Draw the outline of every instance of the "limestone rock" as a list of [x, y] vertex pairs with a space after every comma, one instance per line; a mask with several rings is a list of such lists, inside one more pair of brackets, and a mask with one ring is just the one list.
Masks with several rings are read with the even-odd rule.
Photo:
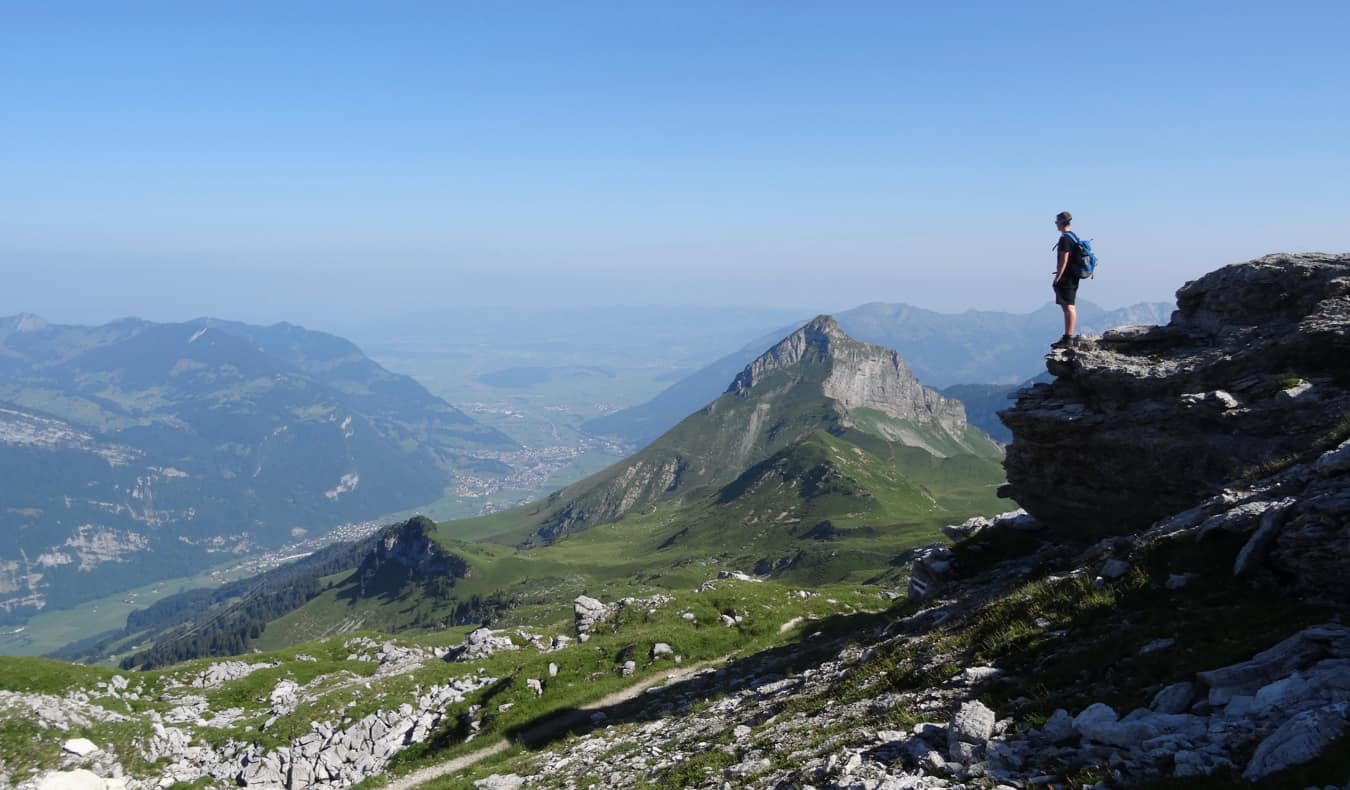
[[[1023, 389], [1014, 407], [1000, 414], [1015, 436], [1005, 455], [1008, 484], [1003, 491], [1041, 521], [1056, 527], [1120, 534], [1142, 530], [1157, 521], [1196, 505], [1248, 470], [1300, 453], [1329, 434], [1350, 415], [1350, 396], [1341, 373], [1350, 354], [1350, 302], [1345, 295], [1350, 276], [1350, 255], [1282, 254], [1222, 268], [1183, 286], [1177, 293], [1178, 308], [1167, 326], [1141, 331], [1105, 333], [1098, 341], [1051, 353], [1046, 364], [1056, 381]], [[1291, 375], [1314, 385], [1296, 398], [1277, 397]], [[1207, 403], [1183, 403], [1182, 394], [1224, 391], [1230, 398]]]
[[959, 750], [959, 744], [965, 743], [983, 747], [993, 735], [996, 718], [995, 713], [976, 699], [963, 703], [948, 726], [948, 743], [949, 753], [956, 757]]
[[922, 600], [931, 597], [941, 590], [950, 579], [954, 571], [954, 553], [944, 545], [933, 545], [916, 549], [913, 556], [908, 596], [912, 600]]
[[589, 596], [581, 595], [574, 600], [574, 621], [576, 631], [579, 637], [590, 633], [594, 625], [607, 619], [609, 615], [609, 609], [600, 601]]
[[78, 769], [71, 771], [52, 771], [42, 776], [37, 783], [37, 790], [106, 790], [107, 784], [105, 780], [87, 769]]
[[196, 688], [213, 688], [222, 684], [245, 677], [253, 672], [277, 666], [277, 664], [264, 662], [250, 663], [239, 661], [226, 661], [210, 665], [195, 677], [190, 684]]
[[474, 782], [473, 786], [479, 790], [517, 790], [524, 786], [524, 778], [515, 774], [493, 774], [485, 778]]
[[91, 741], [85, 738], [76, 738], [65, 741], [62, 746], [63, 751], [81, 757], [87, 757], [99, 751], [100, 747], [95, 744]]
[[1189, 709], [1196, 695], [1195, 684], [1187, 681], [1172, 684], [1159, 691], [1154, 697], [1149, 708], [1157, 712], [1172, 714], [1184, 712]]
[[501, 632], [483, 626], [469, 633], [461, 645], [452, 649], [446, 656], [448, 660], [462, 662], [482, 659], [502, 651], [511, 651], [519, 649], [512, 639]]
[[1343, 736], [1347, 730], [1346, 704], [1340, 703], [1302, 712], [1287, 720], [1273, 733], [1262, 741], [1243, 773], [1243, 778], [1250, 782], [1256, 782], [1287, 767], [1303, 763], [1318, 757], [1331, 744]]

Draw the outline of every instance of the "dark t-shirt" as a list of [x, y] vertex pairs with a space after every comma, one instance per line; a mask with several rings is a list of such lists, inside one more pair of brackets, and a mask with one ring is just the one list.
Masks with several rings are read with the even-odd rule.
[[1081, 251], [1077, 244], [1066, 234], [1062, 234], [1056, 247], [1055, 260], [1055, 266], [1057, 271], [1063, 253], [1068, 252], [1069, 256], [1068, 264], [1063, 276], [1065, 278], [1079, 279], [1079, 273], [1078, 268], [1081, 256]]

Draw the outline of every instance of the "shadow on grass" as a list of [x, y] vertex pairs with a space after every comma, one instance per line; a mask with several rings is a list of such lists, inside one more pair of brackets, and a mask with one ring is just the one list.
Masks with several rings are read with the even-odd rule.
[[749, 688], [753, 689], [782, 679], [786, 675], [816, 666], [833, 657], [856, 636], [892, 622], [893, 612], [880, 612], [833, 616], [805, 623], [802, 635], [794, 641], [734, 659], [721, 668], [704, 670], [690, 677], [665, 685], [651, 686], [634, 698], [606, 706], [559, 709], [507, 728], [503, 734], [512, 742], [536, 749], [572, 736], [580, 736], [608, 726], [655, 721], [699, 702], [712, 700], [728, 693]]

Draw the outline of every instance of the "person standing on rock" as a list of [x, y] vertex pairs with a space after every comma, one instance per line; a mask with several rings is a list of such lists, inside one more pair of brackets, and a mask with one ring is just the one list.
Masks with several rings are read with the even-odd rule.
[[1056, 270], [1053, 285], [1056, 303], [1062, 308], [1064, 323], [1064, 335], [1060, 340], [1052, 344], [1052, 348], [1065, 348], [1073, 342], [1076, 329], [1076, 296], [1080, 281], [1079, 269], [1081, 253], [1079, 246], [1070, 234], [1072, 217], [1070, 212], [1062, 211], [1055, 218], [1055, 223], [1061, 235], [1055, 247]]

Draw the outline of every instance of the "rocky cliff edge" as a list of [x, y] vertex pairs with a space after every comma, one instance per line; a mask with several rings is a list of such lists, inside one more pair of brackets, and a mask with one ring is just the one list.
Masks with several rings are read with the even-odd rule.
[[1184, 285], [1177, 293], [1177, 308], [1167, 326], [1127, 326], [1047, 355], [1047, 367], [1056, 380], [1023, 390], [1014, 407], [999, 414], [1015, 437], [1006, 454], [1007, 485], [1000, 493], [1017, 501], [1039, 521], [1058, 528], [1098, 535], [1131, 533], [1218, 494], [1233, 480], [1260, 478], [1305, 456], [1332, 448], [1350, 432], [1350, 255], [1278, 254], [1222, 268]]

